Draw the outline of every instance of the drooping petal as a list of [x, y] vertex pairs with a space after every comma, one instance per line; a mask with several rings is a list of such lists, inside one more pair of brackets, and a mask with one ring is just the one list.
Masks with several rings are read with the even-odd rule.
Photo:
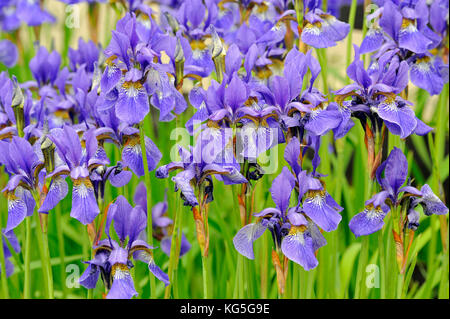
[[314, 268], [318, 265], [318, 261], [314, 254], [313, 245], [313, 241], [310, 235], [306, 232], [304, 230], [305, 227], [297, 227], [293, 226], [290, 231], [288, 235], [284, 237], [281, 244], [281, 248], [284, 255], [291, 260], [302, 266], [306, 271], [310, 270]]
[[290, 196], [291, 198], [291, 193], [295, 185], [295, 179], [294, 177], [287, 167], [283, 167], [281, 174], [276, 177], [273, 181], [270, 190], [272, 197], [273, 201], [275, 202], [276, 206], [282, 213], [286, 213], [289, 206]]
[[48, 192], [39, 210], [40, 213], [47, 212], [51, 210], [63, 199], [67, 196], [68, 192], [68, 185], [64, 178], [60, 176], [56, 176], [52, 181]]
[[303, 206], [303, 210], [307, 216], [313, 220], [319, 227], [328, 232], [336, 229], [342, 217], [339, 213], [339, 209], [330, 205], [327, 201], [328, 194], [323, 191], [309, 191], [304, 201]]
[[140, 82], [124, 82], [119, 93], [119, 97], [115, 108], [116, 112], [116, 116], [123, 121], [131, 125], [139, 123], [143, 120], [149, 111], [149, 102], [147, 94], [144, 88]]
[[233, 239], [233, 243], [236, 250], [241, 254], [246, 257], [250, 259], [254, 259], [253, 242], [261, 236], [267, 228], [267, 225], [261, 222], [253, 223], [247, 225], [240, 229]]
[[424, 213], [428, 216], [433, 215], [431, 214], [442, 215], [446, 214], [450, 211], [449, 210], [445, 205], [439, 198], [439, 197], [434, 194], [429, 185], [426, 184], [422, 186], [421, 191], [423, 195], [420, 202], [422, 205], [424, 209]]
[[130, 299], [134, 296], [138, 295], [134, 287], [134, 283], [131, 275], [127, 266], [123, 264], [117, 264], [113, 265], [111, 274], [113, 278], [113, 282], [108, 294], [106, 298], [109, 299]]
[[85, 225], [91, 223], [99, 213], [99, 208], [96, 200], [92, 183], [87, 177], [83, 179], [78, 179], [73, 181], [72, 202], [72, 207], [71, 211], [70, 216], [76, 219]]
[[365, 235], [369, 235], [376, 232], [381, 229], [384, 225], [384, 218], [387, 214], [379, 207], [374, 207], [373, 205], [369, 205], [365, 207], [364, 212], [359, 213], [352, 218], [349, 224], [350, 229], [354, 234], [357, 237]]

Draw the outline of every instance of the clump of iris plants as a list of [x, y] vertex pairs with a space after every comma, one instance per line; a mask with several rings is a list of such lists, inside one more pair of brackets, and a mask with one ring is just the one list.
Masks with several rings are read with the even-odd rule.
[[[197, 0], [175, 1], [119, 0], [59, 0], [70, 16], [84, 6], [88, 15], [81, 18], [87, 31], [76, 41], [67, 20], [54, 14], [46, 1], [9, 0], [0, 3], [0, 183], [3, 195], [0, 216], [0, 295], [5, 298], [96, 298], [119, 299], [144, 298], [393, 298], [448, 297], [448, 208], [447, 195], [448, 132], [448, 1], [401, 0], [369, 1], [239, 1]], [[378, 291], [366, 289], [365, 266], [378, 262], [383, 285]], [[65, 22], [63, 49], [58, 51], [46, 30], [60, 19]], [[81, 272], [69, 288], [65, 266], [75, 261]], [[364, 6], [361, 30], [355, 25], [357, 6]], [[424, 284], [414, 281], [415, 272], [427, 273]], [[355, 41], [354, 32], [362, 33], [362, 41]], [[339, 14], [349, 8], [348, 19]], [[99, 21], [105, 15], [110, 22]]]

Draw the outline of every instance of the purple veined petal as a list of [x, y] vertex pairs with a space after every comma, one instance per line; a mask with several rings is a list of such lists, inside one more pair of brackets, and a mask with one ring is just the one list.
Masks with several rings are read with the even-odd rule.
[[121, 195], [117, 197], [115, 203], [114, 201], [115, 209], [112, 211], [115, 213], [109, 214], [114, 221], [114, 227], [115, 231], [119, 238], [122, 243], [126, 238], [129, 233], [130, 221], [130, 213], [132, 212], [133, 208], [124, 196]]
[[349, 223], [350, 229], [354, 234], [357, 237], [365, 235], [369, 235], [378, 231], [384, 226], [384, 218], [387, 214], [379, 207], [375, 207], [372, 205], [367, 205], [363, 212], [359, 213], [353, 217]]
[[425, 184], [426, 185], [423, 185], [421, 189], [422, 197], [420, 202], [422, 205], [424, 209], [424, 213], [428, 216], [433, 215], [431, 214], [442, 215], [446, 214], [450, 211], [449, 210], [441, 200], [434, 194], [429, 185]]
[[126, 185], [130, 181], [132, 177], [132, 173], [128, 170], [123, 169], [119, 172], [118, 173], [116, 169], [113, 169], [108, 178], [111, 184], [115, 187], [122, 187]]
[[134, 287], [134, 283], [131, 275], [127, 266], [123, 264], [117, 264], [113, 265], [111, 275], [113, 279], [113, 282], [111, 287], [106, 298], [109, 299], [130, 299], [134, 296], [138, 295]]
[[422, 121], [420, 119], [416, 118], [417, 124], [416, 128], [414, 130], [414, 134], [421, 136], [423, 136], [427, 134], [433, 130], [433, 128], [429, 126]]
[[[14, 136], [9, 146], [9, 150], [10, 154], [9, 155], [12, 161], [16, 163], [17, 167], [25, 171], [28, 176], [33, 176], [35, 167], [41, 162], [38, 157], [35, 153], [32, 146], [26, 139]], [[28, 156], [24, 156], [25, 153]]]
[[267, 226], [260, 222], [252, 223], [247, 225], [240, 229], [233, 239], [233, 243], [236, 250], [241, 254], [246, 257], [250, 259], [254, 259], [253, 244], [254, 241], [261, 237], [264, 232], [267, 228]]
[[155, 174], [157, 178], [166, 178], [168, 177], [170, 172], [174, 170], [180, 169], [184, 169], [184, 163], [182, 162], [174, 162], [167, 164], [160, 167], [156, 170]]
[[128, 222], [127, 233], [128, 237], [129, 235], [129, 240], [128, 245], [130, 246], [138, 237], [141, 232], [146, 228], [147, 222], [147, 217], [145, 211], [139, 206], [137, 206], [133, 208], [129, 214], [127, 224]]
[[272, 76], [269, 83], [269, 88], [272, 93], [274, 96], [275, 103], [279, 106], [281, 110], [284, 110], [288, 102], [291, 98], [290, 94], [289, 83], [287, 79], [283, 77], [279, 76]]
[[159, 280], [165, 284], [165, 286], [168, 286], [170, 284], [169, 277], [166, 273], [161, 270], [159, 266], [157, 266], [153, 259], [152, 259], [148, 265], [148, 267], [151, 273]]
[[410, 66], [410, 72], [411, 82], [412, 82], [419, 87], [426, 90], [432, 95], [439, 94], [442, 90], [444, 83], [444, 81], [438, 72], [433, 65], [430, 58], [426, 56], [418, 59]]
[[350, 25], [337, 19], [332, 15], [326, 14], [321, 15], [322, 20], [323, 18], [322, 26], [325, 37], [326, 36], [332, 40], [337, 42], [338, 41], [342, 40], [346, 37], [349, 32], [350, 28]]
[[266, 208], [261, 211], [261, 212], [253, 214], [253, 216], [258, 217], [262, 217], [271, 216], [269, 215], [277, 216], [281, 215], [281, 211], [279, 209], [275, 208]]
[[386, 165], [384, 169], [385, 179], [389, 184], [393, 191], [393, 194], [397, 195], [400, 188], [405, 182], [407, 177], [408, 171], [408, 165], [407, 160], [405, 156], [402, 151], [398, 148], [394, 147], [386, 160]]
[[247, 82], [251, 79], [252, 71], [254, 67], [259, 56], [259, 51], [258, 47], [256, 43], [253, 43], [249, 48], [245, 56], [244, 63], [244, 67], [246, 71], [246, 75], [245, 80]]
[[407, 226], [408, 228], [414, 230], [415, 232], [419, 226], [420, 219], [420, 215], [418, 211], [412, 208], [411, 207], [408, 211], [407, 216], [408, 223]]
[[120, 81], [122, 74], [121, 70], [116, 66], [113, 64], [109, 65], [107, 65], [103, 74], [100, 82], [102, 93], [106, 94], [116, 87], [116, 86]]
[[180, 190], [185, 200], [185, 204], [186, 204], [193, 207], [198, 205], [198, 202], [193, 189], [190, 182], [195, 177], [195, 173], [193, 170], [189, 169], [179, 173], [175, 176], [172, 179], [173, 183], [174, 181], [176, 185], [176, 191]]
[[225, 70], [226, 74], [230, 75], [236, 72], [238, 72], [241, 66], [243, 57], [240, 51], [238, 46], [235, 44], [231, 44], [227, 51], [227, 53], [225, 57]]
[[[131, 137], [127, 142], [122, 152], [122, 159], [123, 163], [127, 166], [138, 176], [144, 176], [144, 168], [141, 149], [140, 140], [138, 136], [134, 137]], [[145, 142], [149, 172], [156, 168], [157, 163], [161, 160], [162, 155], [156, 146], [151, 139], [145, 137]]]
[[320, 231], [316, 224], [315, 224], [311, 221], [308, 222], [307, 230], [313, 241], [313, 250], [315, 251], [324, 246], [328, 243], [327, 242], [325, 238]]
[[371, 204], [376, 207], [383, 207], [385, 204], [386, 206], [385, 202], [389, 196], [390, 195], [388, 191], [384, 190], [374, 195], [373, 196], [373, 197], [365, 202], [366, 207], [367, 206]]
[[8, 40], [1, 40], [0, 43], [0, 63], [3, 63], [7, 68], [11, 68], [12, 67], [17, 63], [18, 55], [17, 47], [10, 41]]
[[139, 123], [143, 120], [149, 111], [149, 102], [147, 94], [144, 88], [140, 82], [124, 82], [121, 87], [119, 91], [119, 97], [115, 107], [116, 112], [116, 116], [121, 120], [126, 122], [131, 125]]
[[17, 196], [13, 193], [9, 193], [7, 196], [8, 202], [8, 217], [7, 224], [5, 228], [5, 232], [12, 230], [16, 227], [24, 220], [27, 215], [27, 206], [23, 198]]
[[83, 152], [78, 134], [72, 127], [66, 125], [62, 128], [55, 128], [51, 130], [48, 136], [51, 141], [55, 144], [57, 152], [61, 159], [63, 159], [69, 167], [77, 167], [80, 163]]
[[284, 154], [284, 158], [290, 166], [297, 177], [300, 172], [301, 172], [301, 167], [299, 162], [300, 158], [300, 143], [297, 138], [298, 137], [293, 137], [287, 146], [286, 146]]
[[273, 181], [271, 186], [270, 191], [272, 198], [275, 203], [277, 208], [284, 214], [287, 212], [287, 208], [289, 207], [289, 203], [292, 191], [295, 185], [295, 179], [294, 177], [287, 167], [283, 167], [281, 174], [276, 177]]
[[325, 48], [335, 46], [336, 42], [323, 35], [324, 33], [322, 26], [318, 23], [310, 24], [312, 23], [307, 23], [302, 32], [301, 39], [303, 42], [315, 48]]
[[288, 218], [290, 223], [294, 226], [308, 225], [308, 222], [304, 215], [295, 211], [295, 207], [293, 212], [290, 208], [289, 211], [287, 215], [287, 219]]
[[336, 208], [331, 206], [327, 201], [327, 194], [323, 191], [309, 191], [303, 203], [303, 210], [306, 215], [316, 224], [325, 231], [329, 232], [336, 229], [338, 225], [342, 218], [339, 212]]
[[321, 108], [311, 111], [309, 120], [305, 126], [306, 129], [316, 135], [321, 136], [325, 134], [332, 129], [338, 127], [342, 120], [340, 112], [337, 110], [319, 109]]
[[301, 227], [292, 227], [288, 235], [283, 238], [281, 245], [281, 249], [284, 255], [289, 259], [295, 262], [303, 267], [306, 271], [310, 270], [314, 268], [319, 264], [315, 256], [313, 248], [313, 241], [309, 234], [301, 229]]
[[70, 216], [78, 220], [84, 225], [91, 223], [100, 212], [97, 203], [95, 196], [93, 187], [91, 181], [87, 178], [82, 179], [77, 179], [73, 181], [72, 202], [72, 207], [71, 211]]
[[322, 190], [323, 186], [321, 182], [317, 179], [310, 176], [309, 175], [306, 170], [302, 170], [297, 176], [298, 181], [299, 185], [299, 198], [298, 196], [299, 201], [301, 201], [303, 197], [308, 191], [313, 190]]
[[397, 40], [398, 34], [402, 24], [402, 16], [397, 7], [391, 0], [384, 1], [384, 7], [383, 12], [379, 21], [380, 25], [387, 34], [395, 41]]
[[340, 112], [341, 117], [341, 121], [339, 125], [337, 127], [333, 129], [334, 138], [337, 139], [344, 137], [355, 124], [351, 118], [351, 110], [347, 107], [345, 105], [345, 101], [343, 107], [339, 107], [336, 103], [331, 103], [328, 107], [329, 110], [336, 109]]
[[360, 53], [362, 54], [369, 53], [375, 51], [379, 49], [383, 43], [384, 39], [384, 35], [382, 30], [379, 28], [370, 28], [367, 33], [361, 44], [360, 49]]
[[39, 210], [40, 213], [48, 212], [54, 208], [57, 204], [67, 196], [68, 192], [68, 185], [64, 178], [60, 176], [53, 178], [50, 187], [46, 196]]
[[400, 193], [403, 192], [418, 196], [422, 196], [422, 192], [417, 189], [417, 188], [410, 186], [406, 186], [401, 188], [400, 188], [398, 192]]
[[147, 190], [144, 182], [140, 182], [136, 188], [135, 191], [133, 199], [135, 204], [141, 206], [147, 214]]
[[377, 112], [381, 119], [383, 119], [385, 123], [388, 128], [393, 134], [398, 135], [403, 139], [409, 136], [414, 130], [417, 124], [417, 121], [413, 110], [412, 110], [407, 106], [399, 107], [397, 102], [392, 100], [386, 99], [378, 105]]
[[79, 283], [84, 287], [87, 289], [93, 289], [95, 288], [100, 274], [100, 270], [97, 265], [93, 265], [89, 264], [87, 268], [80, 277], [79, 279]]
[[239, 108], [244, 105], [244, 103], [248, 98], [248, 93], [246, 84], [242, 81], [236, 73], [234, 73], [228, 86], [225, 90], [224, 99], [226, 106], [230, 107], [234, 112]]
[[78, 166], [74, 168], [73, 168], [70, 173], [70, 177], [73, 179], [77, 179], [86, 178], [89, 176], [89, 171], [86, 167], [82, 166]]
[[402, 48], [407, 49], [415, 53], [423, 53], [427, 52], [429, 45], [433, 43], [419, 31], [416, 26], [414, 21], [409, 19], [403, 18], [402, 26], [398, 34], [398, 39], [399, 47]]
[[229, 167], [228, 170], [229, 170], [227, 174], [221, 175], [216, 175], [216, 178], [224, 183], [224, 185], [243, 184], [248, 183], [247, 179], [244, 177], [236, 167]]

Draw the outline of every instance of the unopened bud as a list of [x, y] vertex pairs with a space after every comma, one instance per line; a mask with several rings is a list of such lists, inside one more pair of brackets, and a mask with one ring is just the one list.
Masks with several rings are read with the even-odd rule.
[[47, 174], [51, 173], [54, 170], [55, 166], [55, 146], [53, 142], [46, 136], [45, 136], [43, 141], [41, 144], [41, 148], [44, 158], [44, 163], [46, 170]]
[[183, 49], [180, 42], [180, 41], [178, 37], [175, 53], [175, 58], [176, 78], [176, 86], [178, 86], [181, 82], [184, 76], [184, 66], [185, 58]]
[[168, 12], [164, 12], [164, 14], [167, 20], [169, 25], [171, 28], [173, 33], [176, 34], [176, 33], [179, 29], [179, 24], [177, 20]]
[[225, 52], [222, 42], [215, 29], [212, 25], [211, 27], [212, 41], [211, 55], [215, 66], [217, 77], [218, 82], [221, 83], [223, 80], [223, 75], [225, 67]]
[[25, 136], [23, 131], [24, 127], [24, 96], [15, 76], [12, 77], [13, 87], [13, 94], [12, 103], [11, 105], [13, 109], [16, 121], [16, 126], [18, 134], [21, 137]]

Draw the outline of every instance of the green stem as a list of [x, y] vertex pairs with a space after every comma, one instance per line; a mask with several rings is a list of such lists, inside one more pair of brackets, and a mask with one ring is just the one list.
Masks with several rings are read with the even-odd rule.
[[204, 299], [208, 299], [208, 285], [209, 279], [208, 266], [208, 262], [207, 258], [203, 253], [202, 255], [202, 267], [203, 283], [203, 287]]
[[65, 249], [62, 223], [61, 214], [61, 207], [59, 204], [55, 209], [56, 220], [57, 226], [56, 228], [58, 240], [58, 245], [60, 261], [60, 277], [62, 289], [62, 300], [63, 298], [64, 300], [67, 295], [67, 287], [65, 284]]
[[[140, 142], [142, 155], [144, 166], [144, 175], [145, 183], [147, 191], [147, 240], [149, 245], [151, 246], [153, 245], [152, 206], [151, 186], [150, 173], [148, 167], [147, 154], [146, 152], [145, 141], [144, 125], [149, 122], [145, 119], [139, 124], [140, 132]], [[150, 296], [152, 299], [156, 298], [156, 288], [155, 277], [149, 273], [150, 289]]]
[[[0, 230], [0, 262], [1, 268], [0, 267], [1, 275], [2, 297], [5, 299], [9, 299], [9, 295], [7, 279], [6, 275], [5, 256], [3, 248], [3, 235], [1, 231]], [[4, 212], [0, 212], [0, 229], [1, 230], [3, 225], [2, 218], [2, 213]]]
[[25, 265], [24, 274], [24, 299], [30, 299], [31, 297], [31, 273], [30, 269], [31, 259], [31, 221], [30, 217], [25, 219], [26, 229], [26, 240], [25, 244], [24, 261], [24, 267]]
[[50, 261], [50, 257], [48, 245], [48, 237], [47, 232], [43, 230], [37, 206], [36, 206], [34, 214], [35, 215], [36, 229], [36, 235], [38, 242], [39, 247], [41, 256], [41, 265], [48, 299], [54, 299], [53, 290], [53, 283], [51, 267]]
[[175, 213], [174, 218], [174, 224], [171, 241], [171, 245], [169, 261], [169, 271], [170, 285], [167, 286], [165, 290], [165, 299], [170, 298], [170, 292], [172, 288], [175, 291], [177, 289], [175, 285], [176, 284], [175, 275], [180, 256], [181, 240], [181, 228], [182, 212], [180, 207], [181, 203], [180, 197], [177, 197]]

